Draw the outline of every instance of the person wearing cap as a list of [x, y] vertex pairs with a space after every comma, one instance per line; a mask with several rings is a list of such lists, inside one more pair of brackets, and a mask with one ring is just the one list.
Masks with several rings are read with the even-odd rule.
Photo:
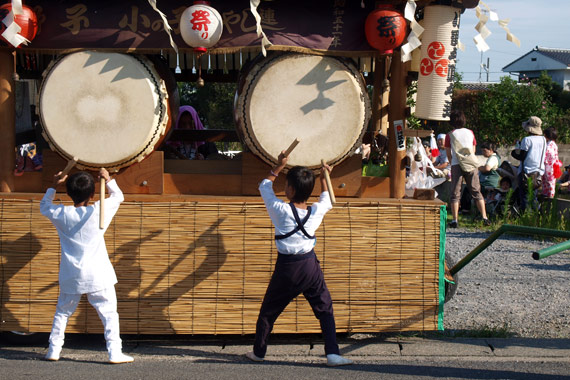
[[535, 191], [542, 186], [542, 176], [545, 171], [545, 157], [547, 144], [541, 127], [542, 123], [541, 119], [536, 116], [531, 116], [528, 120], [522, 123], [523, 129], [530, 134], [524, 137], [520, 143], [519, 148], [512, 151], [511, 156], [520, 161], [518, 173], [519, 191], [519, 197], [521, 210], [524, 211], [527, 203], [528, 179], [531, 178], [533, 189]]
[[438, 134], [437, 139], [437, 143], [439, 150], [439, 155], [435, 158], [434, 165], [435, 168], [443, 171], [446, 176], [449, 174], [449, 162], [445, 148], [445, 144], [446, 134]]

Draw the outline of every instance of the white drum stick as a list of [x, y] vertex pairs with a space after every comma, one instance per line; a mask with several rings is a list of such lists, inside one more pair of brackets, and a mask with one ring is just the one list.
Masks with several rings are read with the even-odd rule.
[[[325, 178], [331, 202], [333, 205], [337, 202], [336, 201], [332, 185], [329, 173], [327, 169], [325, 167], [324, 172]], [[325, 163], [324, 159], [321, 159], [321, 163], [324, 168]]]
[[284, 154], [286, 158], [287, 157], [289, 156], [289, 155], [295, 147], [299, 144], [300, 140], [297, 138], [296, 138], [287, 149]]
[[78, 159], [77, 157], [74, 157], [70, 160], [69, 160], [66, 166], [61, 173], [60, 179], [66, 176], [69, 172], [75, 165], [77, 163]]
[[100, 210], [99, 227], [100, 229], [104, 229], [104, 207], [105, 193], [105, 189], [106, 183], [105, 178], [101, 177], [100, 180]]

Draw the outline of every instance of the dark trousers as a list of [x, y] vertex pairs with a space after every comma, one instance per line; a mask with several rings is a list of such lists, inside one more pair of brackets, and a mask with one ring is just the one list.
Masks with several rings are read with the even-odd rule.
[[274, 271], [266, 292], [257, 321], [254, 348], [255, 355], [261, 358], [265, 357], [268, 339], [277, 318], [290, 302], [297, 296], [302, 293], [310, 304], [316, 317], [320, 322], [325, 342], [325, 354], [339, 354], [339, 349], [336, 339], [336, 330], [331, 297], [325, 282], [323, 273], [314, 251], [302, 255], [287, 255], [279, 254]]
[[533, 200], [537, 198], [537, 193], [542, 185], [542, 176], [537, 172], [535, 172], [528, 174], [523, 171], [518, 175], [519, 188], [520, 190], [519, 194], [519, 198], [521, 209], [523, 213], [527, 206], [528, 201], [527, 197], [529, 189], [529, 177], [531, 180], [531, 184], [534, 194]]

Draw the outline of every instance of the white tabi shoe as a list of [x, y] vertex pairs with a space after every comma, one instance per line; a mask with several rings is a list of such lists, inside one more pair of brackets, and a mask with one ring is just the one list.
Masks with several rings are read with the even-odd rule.
[[109, 354], [109, 363], [114, 364], [118, 364], [129, 363], [134, 361], [134, 358], [130, 356], [126, 355], [121, 352], [112, 352], [110, 353]]
[[353, 364], [353, 361], [349, 359], [336, 354], [328, 354], [327, 357], [327, 366], [333, 367], [340, 366], [349, 365]]
[[50, 346], [47, 353], [45, 357], [45, 360], [52, 361], [57, 361], [60, 359], [60, 355], [62, 348], [63, 347], [55, 347], [50, 345]]
[[261, 358], [255, 355], [254, 352], [247, 352], [245, 356], [252, 361], [257, 362], [261, 362], [265, 359], [263, 358]]

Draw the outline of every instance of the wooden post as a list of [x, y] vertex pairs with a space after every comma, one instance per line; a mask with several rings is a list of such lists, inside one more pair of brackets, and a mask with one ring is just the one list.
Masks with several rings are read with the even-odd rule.
[[12, 192], [14, 189], [15, 147], [15, 88], [12, 76], [14, 72], [14, 53], [8, 50], [0, 50], [0, 192]]
[[372, 117], [373, 137], [375, 137], [378, 132], [381, 131], [381, 124], [382, 106], [381, 102], [382, 96], [382, 82], [384, 78], [384, 71], [383, 58], [377, 51], [374, 61], [374, 77], [373, 84], [372, 107]]
[[389, 102], [390, 88], [390, 83], [388, 79], [388, 71], [390, 56], [377, 54], [375, 58], [375, 64], [373, 88], [372, 122], [374, 128], [374, 136], [380, 133], [387, 137], [388, 127]]
[[390, 82], [388, 78], [389, 69], [390, 63], [390, 56], [384, 56], [382, 60], [383, 79], [382, 82], [381, 108], [380, 132], [385, 136], [387, 136], [389, 124], [389, 110]]
[[394, 121], [401, 120], [405, 120], [405, 116], [407, 92], [406, 76], [408, 71], [409, 63], [402, 63], [400, 50], [395, 50], [392, 57], [390, 86], [391, 88], [389, 101], [390, 105], [388, 137], [389, 145], [389, 155], [388, 159], [389, 163], [390, 183], [390, 197], [400, 199], [405, 196], [405, 164], [404, 159], [406, 155], [406, 151], [398, 151], [397, 146], [396, 135], [394, 127]]
[[390, 88], [390, 83], [387, 77], [389, 61], [389, 56], [382, 56], [377, 53], [375, 60], [375, 64], [373, 88], [372, 124], [374, 128], [374, 136], [380, 133], [386, 136], [388, 127], [388, 111]]

